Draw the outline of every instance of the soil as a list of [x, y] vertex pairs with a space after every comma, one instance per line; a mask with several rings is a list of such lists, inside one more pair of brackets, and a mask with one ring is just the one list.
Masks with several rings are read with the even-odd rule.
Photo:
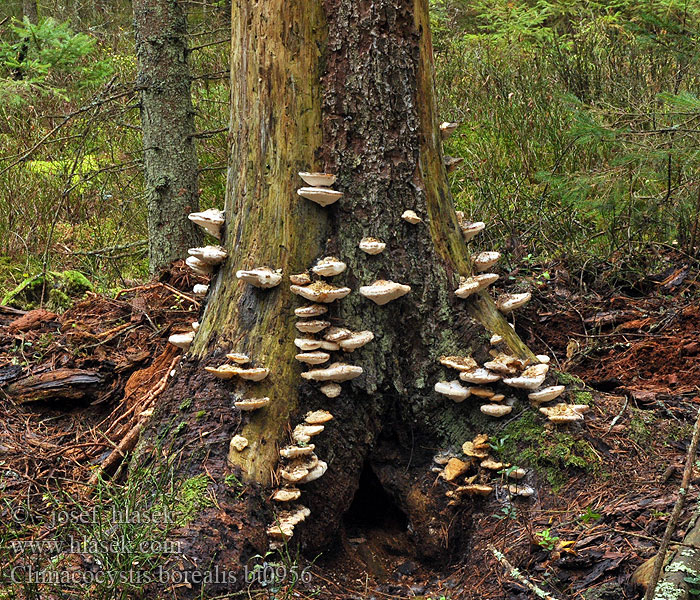
[[[617, 288], [579, 289], [562, 269], [551, 267], [549, 280], [530, 279], [538, 288], [531, 303], [517, 313], [514, 327], [535, 352], [551, 355], [554, 366], [585, 381], [593, 391], [592, 409], [582, 425], [572, 425], [566, 432], [590, 445], [597, 466], [567, 463], [565, 481], [553, 486], [545, 469], [536, 469], [528, 481], [537, 490], [534, 498], [512, 500], [499, 484], [496, 493], [463, 505], [469, 545], [445, 564], [424, 564], [404, 513], [384, 490], [372, 465], [366, 466], [356, 498], [345, 517], [336, 545], [318, 555], [299, 558], [312, 574], [310, 582], [284, 585], [278, 592], [318, 598], [377, 598], [522, 599], [533, 597], [524, 585], [509, 575], [490, 549], [495, 547], [532, 582], [558, 598], [641, 598], [642, 591], [629, 581], [634, 570], [654, 555], [676, 499], [692, 427], [699, 409], [698, 376], [700, 372], [700, 309], [696, 301], [697, 273], [671, 256], [669, 271], [641, 278], [623, 293]], [[2, 496], [41, 512], [41, 497], [60, 480], [80, 489], [134, 424], [135, 415], [157, 402], [157, 392], [179, 355], [165, 342], [172, 332], [188, 330], [200, 307], [189, 291], [200, 280], [177, 264], [157, 282], [121, 292], [114, 299], [91, 294], [60, 316], [40, 309], [25, 314], [0, 307], [0, 455], [4, 474]], [[97, 388], [88, 386], [76, 397], [57, 397], [33, 403], [6, 393], [27, 377], [63, 369], [102, 377]], [[694, 486], [673, 540], [681, 540], [696, 504], [698, 492]], [[454, 486], [435, 477], [435, 493], [443, 493]], [[271, 595], [271, 588], [251, 587], [251, 594]]]

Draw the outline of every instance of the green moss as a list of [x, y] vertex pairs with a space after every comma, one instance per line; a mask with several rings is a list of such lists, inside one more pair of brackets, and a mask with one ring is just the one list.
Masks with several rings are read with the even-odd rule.
[[583, 380], [576, 376], [566, 372], [560, 371], [555, 371], [555, 374], [560, 384], [570, 386], [576, 386], [581, 388], [585, 388], [586, 386]]
[[178, 494], [178, 501], [176, 506], [177, 524], [181, 526], [190, 523], [200, 511], [208, 507], [213, 506], [214, 502], [208, 494], [209, 478], [206, 474], [202, 474], [183, 481]]
[[72, 302], [71, 298], [81, 297], [86, 291], [94, 289], [92, 284], [80, 271], [69, 270], [61, 272], [48, 271], [45, 276], [40, 274], [28, 277], [12, 290], [4, 295], [2, 304], [30, 310], [36, 308], [42, 302], [42, 293], [49, 308], [56, 310], [68, 308]]
[[652, 424], [657, 420], [653, 413], [634, 408], [631, 408], [632, 416], [630, 422], [630, 437], [638, 444], [645, 444], [652, 440], [652, 432], [650, 426]]
[[192, 406], [192, 402], [193, 402], [191, 398], [187, 398], [183, 400], [179, 406], [179, 410], [184, 411], [188, 410]]
[[580, 390], [574, 390], [569, 393], [574, 404], [579, 404], [592, 405], [593, 401], [593, 396], [591, 392]]
[[569, 469], [578, 469], [589, 472], [599, 472], [600, 466], [598, 456], [588, 442], [565, 431], [555, 430], [549, 432], [539, 420], [536, 413], [528, 411], [519, 418], [506, 426], [496, 442], [497, 453], [501, 459], [520, 465], [526, 465], [533, 468], [550, 483], [555, 492], [570, 478]]

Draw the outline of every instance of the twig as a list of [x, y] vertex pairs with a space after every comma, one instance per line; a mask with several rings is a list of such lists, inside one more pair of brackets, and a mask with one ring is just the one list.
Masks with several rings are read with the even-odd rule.
[[643, 600], [651, 600], [654, 596], [661, 573], [670, 541], [675, 530], [684, 505], [690, 483], [694, 463], [700, 438], [700, 411], [699, 409], [694, 427], [690, 445], [686, 455], [686, 460], [681, 485], [678, 496], [669, 520], [657, 554], [653, 566], [653, 571]]
[[535, 594], [538, 598], [542, 598], [544, 600], [556, 600], [556, 598], [530, 581], [515, 567], [510, 563], [503, 553], [498, 551], [490, 542], [487, 547], [498, 561], [508, 570], [507, 575], [523, 584]]

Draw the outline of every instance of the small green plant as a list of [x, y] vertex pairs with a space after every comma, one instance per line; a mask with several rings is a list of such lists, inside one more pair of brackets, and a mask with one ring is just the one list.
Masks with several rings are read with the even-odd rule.
[[517, 508], [511, 504], [502, 507], [499, 512], [493, 515], [494, 518], [498, 520], [507, 520], [505, 519], [513, 520], [517, 519], [518, 514], [517, 512]]
[[584, 524], [588, 525], [593, 522], [596, 521], [602, 517], [602, 514], [593, 509], [591, 506], [587, 506], [585, 512], [581, 514], [579, 518]]
[[535, 534], [536, 540], [537, 545], [547, 551], [552, 551], [556, 546], [560, 537], [552, 535], [551, 528], [547, 528], [542, 531]]

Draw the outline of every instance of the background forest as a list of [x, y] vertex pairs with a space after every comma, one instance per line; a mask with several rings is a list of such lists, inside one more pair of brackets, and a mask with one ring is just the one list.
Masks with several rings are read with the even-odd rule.
[[[452, 174], [452, 188], [458, 208], [489, 223], [490, 246], [505, 253], [507, 262], [547, 277], [552, 264], [559, 261], [582, 283], [598, 278], [634, 283], [638, 273], [647, 272], [667, 244], [695, 257], [700, 213], [699, 155], [700, 113], [700, 3], [690, 1], [536, 2], [437, 0], [431, 2], [440, 118], [462, 124], [447, 143], [447, 153], [465, 160]], [[143, 191], [135, 58], [130, 2], [83, 2], [39, 1], [37, 24], [22, 19], [22, 2], [3, 1], [0, 18], [0, 289], [3, 295], [27, 279], [48, 271], [79, 270], [100, 290], [116, 289], [147, 276], [146, 212]], [[225, 177], [228, 86], [228, 5], [215, 1], [187, 3], [202, 206], [222, 206]]]

